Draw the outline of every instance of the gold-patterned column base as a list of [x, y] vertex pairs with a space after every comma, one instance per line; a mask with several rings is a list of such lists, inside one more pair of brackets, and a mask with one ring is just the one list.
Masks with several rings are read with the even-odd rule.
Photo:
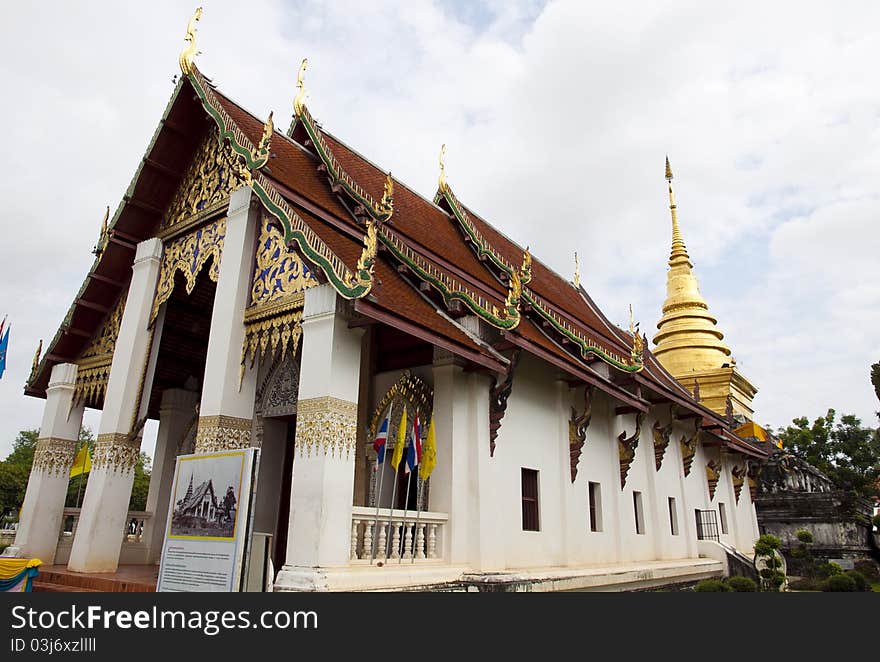
[[32, 470], [53, 475], [65, 475], [69, 473], [78, 444], [77, 440], [68, 440], [57, 438], [38, 439], [33, 459]]
[[139, 457], [141, 438], [136, 436], [132, 439], [128, 433], [105, 433], [98, 435], [92, 460], [92, 469], [111, 471], [117, 473], [125, 473], [133, 471]]
[[329, 396], [324, 397], [299, 400], [297, 411], [296, 446], [297, 454], [309, 456], [313, 453], [348, 458], [355, 448], [356, 440], [357, 404]]
[[214, 415], [199, 417], [195, 448], [195, 453], [208, 453], [220, 451], [247, 448], [251, 446], [251, 435], [253, 423], [251, 419], [241, 418], [223, 415]]

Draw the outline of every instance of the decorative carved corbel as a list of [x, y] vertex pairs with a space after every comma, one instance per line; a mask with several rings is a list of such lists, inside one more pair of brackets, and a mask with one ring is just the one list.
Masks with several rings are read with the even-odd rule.
[[584, 411], [580, 416], [574, 407], [571, 408], [571, 417], [569, 421], [569, 439], [571, 482], [574, 483], [576, 478], [578, 465], [584, 443], [585, 443], [586, 431], [590, 424], [592, 415], [592, 398], [594, 387], [586, 385], [584, 399]]
[[756, 499], [758, 491], [758, 482], [763, 469], [763, 464], [754, 460], [747, 460], [746, 466], [748, 483], [750, 495], [753, 502]]
[[689, 437], [682, 436], [680, 443], [684, 474], [686, 478], [689, 475], [696, 452], [697, 445], [701, 434], [699, 419], [696, 419], [694, 433]]
[[653, 435], [654, 449], [655, 467], [658, 472], [661, 467], [663, 458], [670, 441], [674, 418], [671, 418], [669, 423], [665, 426], [661, 426], [659, 421], [655, 421], [652, 429]]
[[620, 467], [621, 489], [624, 489], [627, 476], [631, 465], [634, 459], [640, 436], [642, 423], [645, 415], [645, 412], [638, 412], [636, 416], [635, 430], [631, 436], [627, 438], [625, 430], [621, 432], [618, 438], [620, 461]]
[[713, 499], [720, 476], [721, 472], [721, 464], [713, 460], [709, 460], [706, 465], [706, 471], [709, 497], [710, 501]]
[[490, 438], [490, 457], [494, 457], [495, 443], [507, 406], [507, 402], [512, 390], [514, 373], [521, 353], [521, 349], [516, 349], [511, 356], [507, 372], [501, 381], [495, 376], [490, 393], [490, 407], [489, 416]]
[[746, 466], [734, 465], [731, 470], [732, 480], [736, 503], [738, 503], [744, 482], [746, 477], [747, 470]]

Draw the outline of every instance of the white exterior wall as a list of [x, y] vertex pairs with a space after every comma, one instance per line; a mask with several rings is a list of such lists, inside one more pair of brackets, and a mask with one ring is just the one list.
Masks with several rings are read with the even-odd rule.
[[[496, 442], [494, 457], [490, 457], [486, 432], [488, 404], [483, 396], [487, 384], [456, 366], [412, 368], [412, 372], [435, 388], [435, 412], [438, 416], [438, 463], [430, 488], [429, 509], [449, 513], [450, 517], [443, 556], [453, 564], [467, 564], [475, 570], [503, 570], [564, 566], [571, 567], [698, 557], [694, 509], [718, 509], [719, 500], [727, 506], [728, 533], [721, 536], [727, 544], [749, 550], [756, 530], [753, 508], [744, 485], [739, 504], [734, 502], [729, 459], [724, 462], [714, 501], [709, 502], [705, 466], [709, 458], [721, 459], [717, 448], [698, 447], [689, 476], [684, 476], [680, 440], [693, 434], [693, 420], [675, 421], [659, 472], [655, 467], [652, 427], [656, 421], [667, 426], [671, 415], [669, 406], [654, 406], [643, 420], [640, 440], [623, 490], [621, 486], [617, 436], [624, 430], [629, 437], [634, 432], [635, 414], [614, 415], [620, 403], [597, 389], [593, 393], [592, 419], [588, 427], [575, 482], [571, 483], [568, 425], [572, 405], [581, 413], [584, 405], [584, 387], [570, 388], [552, 367], [529, 355], [523, 355], [515, 373], [514, 384]], [[521, 468], [538, 470], [540, 531], [522, 531]], [[399, 379], [402, 371], [390, 371], [373, 376], [370, 414], [388, 389]], [[589, 516], [589, 482], [601, 485], [601, 531], [591, 531]], [[636, 534], [633, 492], [642, 492], [645, 533]], [[677, 534], [672, 535], [668, 498], [675, 498]], [[383, 484], [383, 504], [390, 500], [391, 469]]]

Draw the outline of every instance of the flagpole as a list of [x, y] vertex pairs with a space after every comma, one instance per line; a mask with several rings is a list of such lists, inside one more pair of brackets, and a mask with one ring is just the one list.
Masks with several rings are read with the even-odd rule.
[[[394, 467], [394, 480], [392, 493], [391, 504], [389, 509], [388, 520], [389, 530], [392, 524], [394, 504], [395, 503], [396, 491], [398, 481], [397, 478], [397, 469]], [[386, 535], [386, 542], [385, 557], [387, 561], [389, 554], [389, 547], [393, 537], [390, 530]], [[404, 442], [395, 442], [399, 444]]]
[[[406, 547], [405, 543], [406, 531], [406, 526], [408, 507], [408, 500], [412, 475], [413, 471], [411, 469], [408, 473], [407, 485], [405, 495], [404, 514], [402, 522], [402, 541], [404, 544], [404, 554]], [[398, 560], [401, 564], [403, 559], [403, 554], [401, 554]]]
[[413, 549], [411, 563], [414, 563], [416, 556], [416, 542], [419, 530], [419, 525], [422, 501], [422, 493], [424, 486], [424, 480], [418, 481], [417, 510], [417, 516], [415, 524], [415, 528], [413, 538]]
[[[384, 478], [384, 462], [381, 464], [378, 463], [378, 455], [377, 457], [376, 469], [379, 473], [379, 477], [377, 483], [377, 490], [375, 495], [376, 505], [376, 511], [374, 519], [374, 527], [373, 536], [370, 553], [370, 563], [372, 566], [375, 556], [377, 550], [378, 552], [378, 541], [379, 535], [378, 526], [381, 494], [383, 478]], [[383, 454], [386, 449], [383, 448]]]
[[372, 566], [378, 547], [378, 543], [379, 533], [378, 529], [380, 505], [384, 472], [384, 462], [386, 458], [387, 448], [387, 442], [391, 429], [391, 423], [393, 408], [393, 402], [390, 406], [386, 416], [387, 424], [384, 442], [382, 446], [381, 451], [383, 462], [379, 464], [379, 451], [377, 451], [376, 468], [379, 473], [375, 497], [376, 505], [376, 511], [374, 519], [374, 528], [370, 553], [370, 563]]

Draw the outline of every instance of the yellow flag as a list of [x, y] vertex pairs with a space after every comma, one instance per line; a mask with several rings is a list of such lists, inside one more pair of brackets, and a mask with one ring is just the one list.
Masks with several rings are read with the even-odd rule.
[[431, 421], [429, 426], [425, 443], [422, 450], [422, 456], [419, 467], [419, 475], [422, 480], [426, 480], [430, 475], [436, 464], [436, 446], [434, 422], [434, 417], [432, 412]]
[[88, 444], [83, 444], [76, 456], [70, 471], [70, 477], [74, 477], [81, 474], [90, 472], [91, 466], [91, 462]]
[[391, 464], [395, 471], [397, 470], [403, 454], [406, 432], [407, 420], [406, 411], [406, 407], [404, 406], [396, 441], [391, 461]]

